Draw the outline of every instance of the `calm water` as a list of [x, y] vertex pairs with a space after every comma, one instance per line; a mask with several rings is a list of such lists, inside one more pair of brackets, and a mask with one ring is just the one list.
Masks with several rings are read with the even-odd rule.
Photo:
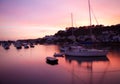
[[119, 51], [113, 51], [108, 53], [107, 56], [108, 57], [100, 58], [96, 58], [90, 59], [92, 58], [87, 59], [83, 58], [63, 57], [58, 57], [59, 60], [57, 65], [51, 65], [46, 63], [46, 59], [44, 59], [48, 56], [54, 56], [52, 55], [56, 52], [59, 52], [58, 46], [53, 45], [47, 46], [43, 45], [39, 45], [35, 46], [35, 48], [26, 49], [16, 50], [12, 45], [9, 50], [4, 50], [0, 45], [0, 84], [120, 84], [120, 55]]

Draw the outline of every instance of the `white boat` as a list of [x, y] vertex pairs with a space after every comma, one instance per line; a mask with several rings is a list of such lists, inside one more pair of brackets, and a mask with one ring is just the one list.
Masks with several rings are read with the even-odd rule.
[[[107, 56], [105, 55], [109, 52], [105, 50], [91, 49], [87, 49], [77, 45], [75, 46], [68, 46], [70, 47], [65, 50], [65, 55], [70, 56], [80, 56], [89, 57], [87, 56], [92, 57], [95, 56], [93, 57], [98, 56]], [[89, 31], [90, 35], [91, 43], [97, 42], [96, 39], [96, 38], [93, 33], [91, 28], [92, 26], [91, 13], [91, 9], [90, 0], [88, 0], [89, 12], [90, 23], [89, 30], [90, 28], [90, 33]], [[74, 35], [73, 34], [73, 30], [72, 33], [73, 37]], [[75, 40], [74, 41], [75, 43]]]
[[30, 47], [27, 45], [23, 45], [25, 49], [28, 49]]
[[66, 51], [68, 47], [66, 46], [64, 47], [60, 47], [60, 51], [63, 52], [65, 52]]
[[107, 56], [105, 55], [109, 52], [107, 50], [103, 50], [93, 49], [87, 49], [80, 46], [71, 46], [65, 51], [65, 55], [68, 56], [79, 56], [88, 57], [89, 55], [89, 57], [102, 56]]
[[63, 57], [65, 55], [62, 53], [54, 53], [54, 56], [57, 57]]

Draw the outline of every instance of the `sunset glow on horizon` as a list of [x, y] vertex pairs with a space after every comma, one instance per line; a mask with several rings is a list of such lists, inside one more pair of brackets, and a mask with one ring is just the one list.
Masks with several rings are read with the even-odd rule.
[[[52, 35], [58, 31], [59, 30], [63, 30], [67, 27], [70, 27], [71, 25], [71, 13], [73, 13], [74, 26], [77, 27], [91, 24], [89, 22], [89, 21], [88, 0], [0, 0], [0, 40], [7, 40], [26, 39], [30, 39], [43, 37], [46, 35]], [[99, 23], [99, 24], [108, 25], [112, 25], [119, 24], [120, 22], [120, 4], [119, 6], [120, 0], [98, 0], [100, 1], [95, 0], [91, 0], [91, 7]], [[97, 24], [94, 19], [92, 14], [92, 24]]]

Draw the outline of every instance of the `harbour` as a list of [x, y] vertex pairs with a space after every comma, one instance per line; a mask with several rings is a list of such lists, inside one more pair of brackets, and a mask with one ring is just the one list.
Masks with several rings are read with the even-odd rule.
[[119, 66], [120, 60], [120, 20], [119, 16], [120, 12], [120, 4], [119, 6], [120, 1], [116, 0], [117, 1], [108, 0], [110, 1], [80, 0], [50, 0], [52, 1], [44, 0], [16, 0], [12, 1], [6, 0], [1, 0], [0, 3], [0, 34], [0, 84], [120, 84], [120, 64]]
[[85, 84], [119, 84], [120, 82], [119, 78], [120, 76], [120, 68], [119, 64], [120, 58], [120, 54], [118, 49], [109, 51], [109, 53], [105, 56], [107, 57], [97, 58], [96, 57], [92, 58], [66, 57], [67, 56], [61, 57], [56, 57], [58, 60], [58, 64], [52, 65], [46, 63], [46, 57], [50, 56], [53, 57], [54, 53], [60, 53], [59, 46], [55, 45], [35, 45], [35, 47], [34, 48], [24, 49], [17, 49], [12, 45], [11, 45], [9, 50], [5, 50], [1, 45], [0, 47], [0, 51], [3, 53], [0, 53], [0, 83], [3, 84], [50, 84], [48, 83], [57, 84], [80, 84], [78, 83]]

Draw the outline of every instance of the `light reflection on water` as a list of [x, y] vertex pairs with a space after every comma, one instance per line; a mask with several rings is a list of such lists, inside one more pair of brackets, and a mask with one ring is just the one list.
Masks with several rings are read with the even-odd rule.
[[59, 46], [51, 45], [36, 45], [35, 48], [16, 50], [12, 45], [9, 50], [4, 50], [1, 46], [0, 49], [0, 84], [120, 84], [120, 79], [119, 81], [120, 75], [120, 64], [119, 66], [120, 58], [120, 54], [118, 50], [118, 52], [114, 51], [109, 52], [106, 57], [94, 58], [88, 58], [68, 57], [60, 57], [58, 58], [59, 60], [57, 65], [51, 65], [47, 64], [45, 58], [48, 56], [54, 56], [52, 55], [56, 52], [59, 52], [58, 47]]

